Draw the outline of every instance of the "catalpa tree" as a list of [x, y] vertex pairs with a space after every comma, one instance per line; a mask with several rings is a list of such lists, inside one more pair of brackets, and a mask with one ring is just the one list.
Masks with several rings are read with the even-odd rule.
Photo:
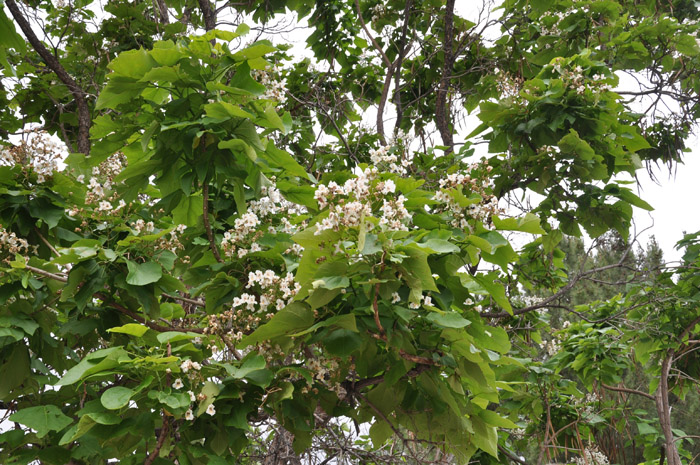
[[[0, 166], [0, 394], [4, 416], [0, 455], [4, 463], [90, 464], [107, 463], [177, 464], [429, 461], [504, 463], [525, 461], [513, 429], [539, 423], [543, 410], [529, 395], [547, 369], [537, 355], [529, 319], [538, 314], [538, 331], [548, 332], [541, 315], [584, 276], [566, 269], [558, 245], [564, 234], [597, 237], [612, 229], [627, 238], [633, 207], [651, 209], [625, 185], [645, 163], [679, 161], [696, 116], [698, 79], [697, 9], [688, 2], [514, 0], [483, 6], [468, 17], [453, 0], [423, 2], [311, 1], [222, 3], [182, 1], [26, 2], [6, 0], [0, 14], [3, 146]], [[309, 26], [306, 59], [285, 43], [284, 32], [301, 22]], [[591, 462], [584, 440], [565, 446], [567, 456]], [[539, 194], [537, 207], [517, 209], [518, 197], [529, 191]], [[522, 295], [545, 289], [551, 296], [534, 302]], [[561, 432], [547, 430], [542, 444], [553, 444]], [[540, 453], [540, 461], [561, 452], [555, 446]], [[677, 444], [672, 434], [663, 441], [669, 451]], [[552, 383], [570, 396], [573, 387]], [[347, 441], [347, 425], [357, 432]]]

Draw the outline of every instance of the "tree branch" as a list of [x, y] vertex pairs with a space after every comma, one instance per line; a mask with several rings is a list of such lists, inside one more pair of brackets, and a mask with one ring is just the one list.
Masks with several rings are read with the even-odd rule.
[[205, 29], [208, 31], [215, 29], [216, 25], [216, 14], [212, 8], [208, 0], [198, 0], [198, 3], [202, 12], [203, 19], [205, 24]]
[[203, 221], [205, 228], [210, 247], [215, 258], [217, 262], [222, 263], [222, 260], [215, 242], [208, 215], [208, 206], [209, 188], [208, 184], [205, 179], [203, 186]]
[[380, 55], [387, 69], [387, 75], [386, 75], [383, 88], [378, 107], [377, 116], [377, 133], [382, 145], [386, 145], [383, 116], [384, 110], [388, 96], [394, 69], [394, 65], [368, 29], [362, 15], [359, 0], [355, 0], [356, 9], [361, 26], [373, 45]]
[[611, 386], [601, 383], [602, 387], [608, 390], [619, 392], [621, 392], [638, 395], [649, 399], [653, 401], [656, 399], [651, 395], [642, 391], [637, 390], [624, 387], [619, 387]]
[[163, 424], [155, 447], [151, 453], [144, 462], [144, 465], [151, 465], [155, 460], [158, 456], [161, 449], [167, 437], [170, 425], [169, 420], [164, 411], [162, 416], [163, 420]]
[[454, 147], [452, 132], [450, 128], [450, 105], [447, 98], [454, 60], [453, 42], [454, 30], [454, 10], [455, 0], [447, 0], [444, 20], [445, 24], [445, 40], [443, 48], [444, 56], [442, 75], [436, 98], [436, 110], [435, 121], [444, 145], [448, 147], [447, 152], [452, 152]]
[[102, 293], [95, 293], [94, 296], [102, 300], [107, 305], [111, 307], [154, 330], [160, 332], [167, 332], [171, 331], [187, 333], [188, 332], [192, 332], [200, 334], [204, 334], [204, 330], [199, 328], [187, 328], [171, 327], [159, 325], [151, 321], [147, 320], [133, 311], [115, 302]]
[[90, 146], [89, 131], [91, 123], [91, 118], [90, 111], [85, 96], [85, 92], [80, 88], [76, 82], [66, 71], [55, 56], [49, 52], [49, 51], [34, 33], [29, 23], [20, 10], [15, 0], [6, 0], [5, 4], [22, 30], [28, 41], [46, 64], [68, 88], [70, 92], [75, 100], [78, 110], [78, 142], [77, 140], [78, 151], [89, 156]]
[[[399, 349], [399, 355], [406, 360], [420, 365], [437, 366], [441, 365], [429, 358], [416, 355], [410, 354], [403, 349]], [[369, 332], [369, 334], [372, 338], [383, 341], [383, 342], [387, 342], [387, 336]]]

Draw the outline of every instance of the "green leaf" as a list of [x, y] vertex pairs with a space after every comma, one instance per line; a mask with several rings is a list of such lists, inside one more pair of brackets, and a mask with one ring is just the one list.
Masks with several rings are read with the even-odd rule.
[[173, 222], [176, 224], [183, 224], [190, 225], [197, 224], [200, 220], [200, 218], [203, 214], [203, 198], [201, 194], [195, 194], [183, 198], [176, 208], [172, 211], [173, 217]]
[[242, 61], [254, 59], [279, 50], [277, 48], [267, 44], [259, 43], [246, 48], [237, 52], [233, 56], [236, 61]]
[[636, 423], [640, 435], [654, 435], [654, 436], [658, 435], [658, 433], [657, 429], [653, 426], [645, 422], [638, 422]]
[[595, 155], [594, 151], [587, 142], [581, 139], [575, 130], [571, 129], [569, 134], [560, 139], [558, 145], [562, 152], [563, 153], [567, 154], [571, 153], [577, 155], [582, 160], [591, 160]]
[[517, 429], [518, 425], [508, 419], [501, 416], [497, 413], [493, 411], [489, 410], [483, 410], [479, 412], [479, 416], [487, 423], [493, 426], [502, 428]]
[[313, 324], [314, 318], [314, 312], [305, 304], [298, 302], [294, 302], [275, 314], [270, 321], [261, 326], [251, 334], [244, 337], [239, 343], [243, 347], [257, 343], [262, 341], [266, 341], [277, 337], [294, 333], [307, 328]]
[[159, 281], [162, 275], [162, 267], [157, 262], [147, 262], [139, 264], [129, 260], [127, 260], [128, 274], [126, 278], [126, 283], [136, 286], [143, 286]]
[[380, 418], [376, 418], [369, 431], [369, 435], [372, 441], [373, 446], [376, 448], [383, 446], [389, 438], [393, 435], [393, 431], [391, 427], [387, 422]]
[[14, 24], [6, 15], [3, 9], [0, 9], [0, 45], [3, 47], [7, 46], [14, 49], [22, 54], [26, 52], [26, 42], [16, 31]]
[[269, 143], [265, 152], [261, 154], [261, 157], [265, 158], [272, 166], [281, 168], [284, 175], [291, 175], [306, 179], [310, 178], [305, 169], [287, 152], [279, 149], [271, 143]]
[[9, 420], [19, 423], [36, 430], [38, 438], [42, 438], [51, 431], [59, 431], [72, 423], [72, 421], [68, 416], [64, 415], [58, 407], [54, 405], [40, 406], [25, 408], [18, 411], [10, 416]]
[[496, 427], [486, 425], [481, 418], [474, 416], [470, 417], [474, 431], [473, 440], [475, 445], [494, 457], [498, 457], [498, 436]]
[[125, 334], [137, 337], [140, 337], [148, 331], [148, 327], [147, 326], [135, 323], [130, 323], [122, 326], [110, 328], [107, 330], [108, 332]]
[[121, 347], [117, 346], [99, 350], [90, 353], [80, 362], [66, 372], [56, 385], [59, 386], [72, 384], [91, 375], [106, 371], [119, 366], [120, 362], [130, 360], [130, 358], [125, 350]]
[[313, 289], [322, 288], [330, 290], [338, 289], [342, 288], [346, 288], [350, 286], [350, 279], [346, 276], [329, 276], [314, 280], [312, 284]]
[[363, 340], [357, 332], [346, 329], [339, 329], [334, 331], [329, 335], [323, 338], [323, 342], [328, 352], [332, 355], [343, 358], [347, 358], [353, 353], [361, 348], [363, 343]]
[[118, 75], [128, 77], [139, 80], [152, 68], [158, 64], [149, 54], [146, 50], [142, 49], [137, 50], [129, 50], [121, 53], [109, 63], [108, 67], [114, 71]]
[[115, 410], [120, 409], [127, 405], [130, 399], [135, 393], [133, 390], [122, 386], [116, 386], [105, 391], [102, 395], [100, 399], [101, 404], [108, 410]]
[[528, 212], [524, 217], [518, 218], [509, 218], [501, 219], [494, 215], [492, 218], [495, 228], [499, 230], [507, 230], [524, 232], [534, 234], [545, 234], [546, 232], [540, 227], [540, 219], [538, 216]]
[[471, 322], [463, 317], [459, 314], [455, 312], [451, 312], [443, 313], [434, 312], [427, 315], [426, 319], [432, 322], [438, 326], [449, 328], [462, 328], [467, 326], [471, 324]]
[[[226, 102], [215, 102], [204, 105], [205, 113], [211, 118], [227, 120], [233, 118], [253, 118], [256, 116], [237, 106]], [[220, 145], [219, 148], [223, 148]]]
[[343, 328], [354, 332], [358, 332], [355, 315], [353, 314], [345, 314], [341, 315], [337, 315], [320, 322], [303, 331], [290, 335], [296, 337], [313, 332], [322, 327], [334, 327]]

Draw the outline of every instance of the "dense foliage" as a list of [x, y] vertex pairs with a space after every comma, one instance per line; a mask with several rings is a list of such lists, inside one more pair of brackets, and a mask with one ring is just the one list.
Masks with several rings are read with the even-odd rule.
[[[647, 463], [689, 461], [693, 432], [674, 429], [669, 402], [693, 389], [698, 377], [697, 235], [686, 235], [684, 264], [671, 270], [627, 258], [594, 267], [567, 265], [564, 236], [602, 237], [613, 230], [627, 248], [633, 208], [652, 209], [632, 190], [635, 173], [646, 165], [679, 162], [699, 110], [700, 54], [694, 2], [511, 0], [463, 13], [453, 1], [268, 1], [215, 4], [204, 0], [6, 2], [0, 12], [0, 138], [0, 396], [4, 417], [0, 456], [3, 463], [95, 464], [108, 462], [158, 464], [386, 462], [525, 463], [533, 462], [634, 463], [614, 450], [622, 440], [641, 444]], [[580, 291], [612, 270], [632, 270], [613, 296]], [[623, 393], [651, 400], [656, 411], [634, 410], [600, 392]], [[290, 46], [285, 34], [300, 24], [309, 26], [304, 53]], [[567, 323], [553, 334], [551, 313], [564, 310]], [[648, 386], [624, 387], [623, 380], [648, 380]], [[520, 203], [529, 194], [537, 195], [535, 208]]]

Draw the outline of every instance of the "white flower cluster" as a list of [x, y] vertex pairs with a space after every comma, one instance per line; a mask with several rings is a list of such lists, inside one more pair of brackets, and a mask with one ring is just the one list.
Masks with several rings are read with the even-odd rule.
[[[202, 367], [200, 363], [192, 361], [188, 359], [181, 363], [180, 368], [183, 373], [187, 374], [190, 379], [197, 378]], [[200, 392], [197, 396], [192, 390], [188, 390], [187, 393], [191, 403], [206, 401], [207, 397], [204, 393]], [[177, 378], [172, 385], [172, 388], [177, 390], [182, 389], [185, 385], [181, 378]], [[194, 420], [194, 414], [192, 408], [189, 408], [186, 412], [184, 418], [188, 421]], [[212, 402], [207, 408], [205, 412], [211, 416], [215, 415], [216, 411]]]
[[11, 166], [20, 165], [25, 171], [29, 167], [36, 175], [36, 182], [42, 184], [58, 170], [58, 162], [66, 154], [66, 150], [65, 146], [52, 140], [48, 134], [42, 131], [33, 131], [28, 140], [23, 140], [19, 145], [6, 147], [0, 150], [0, 166]]
[[[88, 190], [86, 194], [86, 203], [90, 204], [94, 203], [98, 203], [98, 211], [109, 211], [115, 213], [127, 205], [122, 201], [119, 202], [119, 206], [113, 208], [111, 202], [116, 201], [116, 195], [107, 198], [107, 191], [111, 191], [114, 179], [126, 166], [126, 157], [121, 153], [116, 153], [109, 157], [99, 165], [92, 168], [92, 176], [88, 181]], [[85, 176], [80, 174], [77, 178], [78, 182], [84, 182]]]
[[131, 223], [131, 227], [136, 231], [136, 235], [139, 235], [145, 231], [145, 232], [149, 234], [154, 232], [155, 227], [153, 221], [146, 222], [142, 219], [138, 219], [137, 221]]
[[369, 152], [372, 163], [379, 166], [385, 167], [389, 172], [397, 174], [404, 177], [407, 173], [407, 168], [410, 164], [410, 161], [403, 159], [399, 161], [399, 157], [395, 153], [391, 153], [392, 147], [390, 144], [379, 148], [370, 150]]
[[[368, 167], [354, 178], [348, 179], [342, 187], [333, 181], [327, 185], [319, 184], [315, 193], [315, 197], [320, 209], [329, 208], [328, 216], [319, 222], [314, 234], [318, 235], [325, 230], [338, 230], [341, 226], [350, 227], [360, 226], [363, 218], [373, 217], [373, 201], [382, 200], [381, 207], [377, 201], [378, 210], [383, 212], [379, 220], [380, 226], [387, 230], [405, 230], [412, 217], [404, 205], [406, 199], [403, 195], [387, 200], [385, 196], [395, 194], [396, 186], [393, 180], [375, 182], [378, 174], [377, 167]], [[371, 222], [366, 222], [367, 229], [371, 230], [375, 225]]]
[[561, 349], [561, 345], [559, 340], [555, 338], [545, 342], [543, 346], [548, 356], [552, 357], [559, 353]]
[[261, 84], [265, 86], [266, 90], [263, 96], [264, 99], [275, 100], [280, 104], [284, 104], [287, 98], [286, 95], [287, 89], [284, 79], [280, 80], [275, 78], [275, 76], [279, 76], [280, 72], [279, 68], [275, 66], [275, 67], [264, 70], [253, 70], [253, 77]]
[[561, 63], [562, 59], [557, 58], [552, 68], [561, 75], [562, 79], [569, 88], [575, 89], [576, 93], [580, 95], [584, 94], [586, 90], [590, 90], [594, 95], [609, 91], [613, 88], [606, 82], [607, 78], [602, 74], [594, 74], [592, 78], [588, 79], [584, 76], [582, 67], [578, 64], [571, 69], [564, 68]]
[[183, 373], [189, 374], [200, 371], [202, 367], [200, 363], [196, 362], [194, 362], [188, 359], [181, 363], [180, 368], [181, 369]]
[[540, 303], [543, 299], [542, 297], [530, 295], [520, 295], [514, 299], [517, 304], [521, 307], [525, 308], [534, 306]]
[[[187, 226], [183, 224], [179, 224], [167, 235], [159, 238], [155, 244], [155, 248], [159, 250], [168, 250], [177, 255], [177, 250], [183, 250], [184, 246], [180, 240], [180, 236], [185, 230]], [[190, 257], [186, 255], [180, 259], [185, 263], [188, 263]]]
[[371, 21], [374, 22], [378, 21], [381, 18], [386, 14], [386, 6], [382, 3], [378, 3], [378, 4], [370, 8], [371, 13], [372, 11], [372, 16]]
[[577, 465], [609, 465], [610, 463], [608, 457], [604, 453], [599, 450], [597, 445], [593, 444], [588, 444], [584, 450], [581, 457], [577, 457], [573, 459], [571, 463]]
[[12, 255], [19, 254], [28, 253], [30, 248], [29, 243], [25, 239], [17, 237], [14, 232], [8, 232], [0, 223], [0, 251], [3, 250]]
[[424, 296], [422, 296], [419, 302], [409, 302], [408, 306], [409, 306], [410, 309], [417, 309], [421, 307], [421, 302], [423, 306], [424, 305], [429, 306], [433, 306], [432, 298], [428, 295]]
[[[481, 222], [487, 227], [491, 227], [491, 216], [501, 212], [498, 206], [498, 199], [493, 195], [488, 193], [491, 186], [491, 179], [471, 174], [479, 170], [487, 174], [493, 169], [484, 162], [483, 164], [475, 163], [469, 166], [466, 174], [456, 173], [451, 174], [439, 181], [441, 190], [435, 193], [434, 199], [444, 204], [443, 208], [437, 210], [450, 212], [449, 224], [454, 227], [464, 229], [472, 229], [468, 219], [475, 219]], [[475, 193], [482, 197], [480, 201], [469, 205], [465, 208], [448, 192], [454, 189], [459, 190], [466, 189], [467, 193]]]
[[497, 67], [494, 71], [497, 79], [496, 84], [500, 94], [504, 97], [514, 98], [521, 100], [519, 95], [524, 81], [523, 77], [513, 76], [507, 72], [501, 72]]
[[[280, 226], [268, 226], [268, 232], [273, 233], [280, 232], [292, 235], [301, 227], [305, 227], [305, 222], [298, 226], [291, 223], [288, 218], [300, 215], [307, 212], [305, 207], [295, 204], [284, 199], [278, 189], [274, 187], [262, 187], [263, 198], [248, 202], [248, 210], [238, 218], [234, 220], [234, 228], [224, 233], [221, 247], [227, 257], [243, 257], [250, 253], [261, 251], [262, 247], [255, 241], [264, 234], [258, 228], [266, 218], [275, 215], [281, 214]], [[291, 247], [287, 252], [299, 255], [303, 249], [301, 246]]]
[[278, 276], [274, 271], [269, 269], [265, 271], [257, 270], [248, 274], [248, 282], [245, 288], [250, 289], [256, 286], [262, 291], [258, 298], [252, 294], [245, 293], [238, 297], [235, 297], [232, 305], [232, 309], [236, 309], [241, 306], [252, 312], [256, 311], [256, 304], [259, 311], [264, 313], [274, 303], [276, 309], [280, 310], [290, 303], [301, 288], [300, 284], [295, 282], [292, 274], [288, 273], [283, 277]]
[[600, 400], [600, 398], [596, 392], [587, 393], [583, 399], [575, 399], [574, 404], [577, 406], [584, 406], [583, 415], [584, 419], [588, 417], [594, 413], [596, 405]]
[[405, 223], [407, 219], [410, 219], [410, 214], [404, 205], [406, 198], [402, 195], [400, 195], [396, 198], [388, 201], [384, 198], [382, 207], [380, 209], [382, 212], [382, 216], [379, 224], [387, 229], [397, 231], [408, 231], [408, 228]]

